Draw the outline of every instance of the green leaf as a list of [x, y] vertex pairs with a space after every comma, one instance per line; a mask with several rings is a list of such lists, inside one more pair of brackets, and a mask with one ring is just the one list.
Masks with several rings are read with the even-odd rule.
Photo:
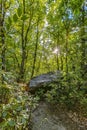
[[0, 130], [2, 130], [7, 127], [7, 122], [4, 121], [0, 123]]
[[6, 117], [7, 116], [7, 112], [3, 112], [3, 117]]
[[17, 11], [18, 16], [20, 17], [22, 14], [22, 10], [20, 6]]
[[26, 119], [24, 118], [22, 118], [22, 123], [25, 124], [26, 123]]
[[12, 21], [10, 17], [8, 17], [8, 22], [11, 26], [12, 22]]
[[10, 28], [10, 24], [6, 24], [6, 29], [9, 30]]
[[16, 110], [18, 111], [21, 111], [22, 109], [22, 107], [20, 106], [19, 107], [18, 106]]
[[15, 122], [14, 120], [9, 120], [11, 121], [8, 121], [9, 126], [14, 127], [16, 123]]
[[18, 18], [17, 14], [14, 14], [13, 17], [13, 21], [16, 22], [17, 22]]
[[22, 20], [26, 21], [25, 20], [29, 18], [24, 14], [21, 19]]

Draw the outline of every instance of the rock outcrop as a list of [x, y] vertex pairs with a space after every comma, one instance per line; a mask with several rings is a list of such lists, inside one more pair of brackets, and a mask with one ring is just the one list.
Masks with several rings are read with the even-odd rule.
[[70, 119], [69, 112], [69, 111], [62, 106], [57, 104], [55, 105], [50, 104], [46, 102], [40, 101], [42, 102], [39, 102], [38, 106], [32, 114], [32, 130], [87, 130], [87, 125], [86, 127], [83, 123], [82, 125], [82, 120], [80, 123], [78, 119], [77, 117], [75, 121], [75, 117], [71, 118]]
[[29, 83], [29, 87], [31, 91], [34, 90], [36, 90], [38, 88], [43, 87], [43, 86], [52, 82], [57, 81], [57, 80], [61, 75], [60, 71], [56, 71], [58, 72], [51, 72], [37, 76], [31, 79]]

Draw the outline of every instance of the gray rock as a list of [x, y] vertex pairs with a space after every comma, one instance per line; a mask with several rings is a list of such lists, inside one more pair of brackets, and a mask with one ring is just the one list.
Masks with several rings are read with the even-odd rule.
[[32, 119], [31, 117], [32, 125], [32, 130], [87, 130], [87, 126], [86, 128], [84, 125], [81, 124], [79, 127], [79, 123], [76, 123], [78, 122], [72, 120], [72, 118], [69, 118], [68, 113], [68, 111], [67, 111], [60, 107], [62, 106], [58, 105], [56, 106], [51, 104], [50, 104], [45, 101], [41, 101], [41, 103], [40, 101], [36, 109], [35, 108], [35, 112], [34, 110], [31, 115]]
[[58, 72], [51, 72], [37, 76], [31, 79], [29, 83], [29, 86], [30, 90], [35, 90], [36, 88], [40, 88], [41, 87], [45, 84], [47, 84], [57, 80], [57, 77], [58, 79], [61, 75], [60, 71], [56, 71]]
[[32, 130], [66, 130], [66, 129], [60, 121], [60, 119], [59, 118], [55, 116], [55, 118], [58, 118], [56, 119], [53, 118], [54, 115], [50, 113], [50, 112], [49, 108], [47, 104], [43, 102], [41, 102], [36, 110], [36, 112], [35, 110], [32, 114], [32, 118], [33, 126]]

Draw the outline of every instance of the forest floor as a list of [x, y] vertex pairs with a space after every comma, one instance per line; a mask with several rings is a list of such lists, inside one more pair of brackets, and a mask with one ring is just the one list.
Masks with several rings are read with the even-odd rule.
[[82, 115], [78, 114], [75, 112], [69, 111], [63, 106], [58, 105], [54, 105], [50, 104], [45, 101], [40, 101], [42, 102], [39, 102], [38, 106], [32, 114], [33, 129], [31, 130], [45, 130], [43, 129], [48, 130], [87, 130], [87, 118], [83, 117]]

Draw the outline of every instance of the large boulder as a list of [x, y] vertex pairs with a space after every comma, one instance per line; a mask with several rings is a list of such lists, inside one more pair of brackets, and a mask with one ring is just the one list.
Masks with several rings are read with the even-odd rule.
[[58, 78], [62, 76], [61, 75], [60, 71], [56, 71], [58, 72], [51, 72], [37, 76], [31, 79], [29, 83], [29, 87], [31, 91], [34, 90], [36, 90], [38, 88], [43, 87], [43, 86], [52, 82], [57, 81]]

